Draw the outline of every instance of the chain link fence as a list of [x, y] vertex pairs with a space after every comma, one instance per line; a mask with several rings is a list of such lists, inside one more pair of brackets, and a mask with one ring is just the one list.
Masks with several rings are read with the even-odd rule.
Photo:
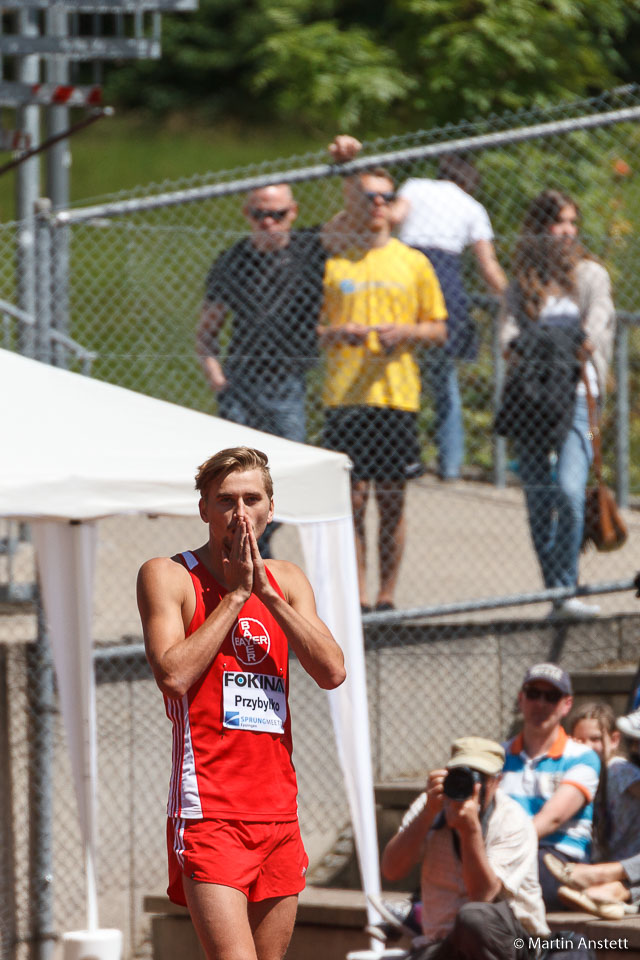
[[[518, 479], [519, 453], [492, 433], [503, 370], [496, 298], [487, 290], [470, 247], [462, 254], [462, 274], [479, 343], [453, 361], [441, 350], [409, 351], [424, 369], [420, 400], [416, 402], [414, 360], [398, 347], [388, 359], [375, 333], [370, 333], [360, 357], [357, 348], [318, 347], [314, 330], [321, 311], [323, 258], [311, 227], [330, 222], [330, 240], [349, 245], [335, 217], [343, 207], [343, 180], [320, 154], [177, 184], [167, 184], [70, 213], [50, 228], [50, 249], [69, 256], [68, 289], [51, 268], [51, 323], [95, 356], [92, 374], [142, 392], [316, 443], [341, 443], [345, 436], [328, 437], [326, 403], [358, 407], [361, 399], [407, 411], [418, 405], [418, 461], [401, 464], [413, 475], [426, 471], [405, 493], [419, 527], [408, 535], [395, 600], [399, 609], [531, 591], [540, 586], [540, 574], [528, 531]], [[589, 101], [367, 144], [359, 164], [384, 162], [398, 183], [437, 176], [439, 160], [452, 153], [472, 159], [481, 179], [475, 194], [494, 224], [496, 256], [508, 274], [525, 212], [533, 196], [550, 185], [568, 194], [579, 205], [581, 241], [606, 266], [612, 282], [620, 330], [618, 364], [634, 387], [638, 346], [634, 273], [639, 182], [634, 168], [639, 116], [638, 89], [629, 88]], [[624, 504], [638, 491], [629, 390], [621, 397], [612, 364], [604, 416], [605, 475]], [[266, 223], [251, 217], [246, 187], [290, 182], [299, 209], [295, 223], [284, 207], [285, 224], [269, 221], [269, 230], [293, 227], [286, 251], [262, 250]], [[358, 324], [369, 329], [387, 321], [402, 322], [407, 306], [402, 297], [378, 294], [354, 303]], [[633, 535], [626, 548], [607, 558], [587, 553], [580, 566], [585, 583], [616, 579], [630, 571]], [[338, 323], [351, 316], [340, 284], [365, 282], [337, 272], [328, 285], [323, 318]], [[450, 445], [464, 441], [465, 453], [458, 472], [465, 482], [444, 487], [439, 483], [448, 431]], [[372, 603], [378, 592], [375, 503], [369, 505], [367, 597]], [[457, 365], [463, 434], [441, 409], [456, 404], [449, 379]], [[405, 291], [415, 282], [414, 270], [397, 261], [384, 267]], [[369, 427], [374, 456], [386, 438], [375, 430], [396, 430], [392, 427]], [[196, 353], [196, 332], [204, 307], [214, 314], [201, 327], [199, 363]], [[55, 307], [68, 300], [68, 313], [56, 324]], [[433, 219], [447, 223], [454, 214], [434, 209]], [[486, 481], [509, 488], [494, 499]], [[617, 596], [604, 602], [611, 611], [626, 601]], [[361, 365], [355, 377], [348, 370], [353, 362]]]
[[[306, 441], [324, 442], [327, 359], [314, 337], [323, 302], [324, 257], [313, 229], [339, 216], [344, 204], [344, 173], [384, 164], [399, 186], [411, 178], [434, 179], [442, 156], [456, 154], [472, 161], [481, 178], [474, 196], [491, 218], [497, 258], [509, 277], [525, 211], [534, 196], [551, 186], [573, 197], [580, 210], [580, 237], [610, 274], [618, 320], [617, 344], [603, 415], [605, 477], [617, 490], [629, 528], [628, 544], [614, 554], [584, 553], [579, 564], [583, 591], [597, 593], [603, 616], [595, 625], [543, 620], [550, 606], [531, 539], [516, 450], [494, 435], [493, 425], [504, 374], [497, 299], [485, 285], [472, 248], [462, 253], [462, 278], [478, 337], [478, 354], [457, 362], [465, 445], [459, 480], [442, 482], [431, 350], [414, 359], [424, 369], [417, 413], [419, 447], [405, 491], [406, 541], [394, 598], [396, 611], [365, 615], [372, 746], [378, 780], [416, 776], [441, 759], [453, 737], [467, 733], [504, 737], [514, 721], [514, 696], [527, 663], [556, 658], [569, 670], [638, 660], [636, 602], [627, 586], [635, 568], [639, 521], [633, 507], [640, 490], [636, 431], [640, 344], [635, 269], [638, 254], [640, 90], [631, 86], [593, 99], [365, 144], [360, 158], [339, 172], [318, 154], [138, 190], [33, 222], [38, 264], [36, 317], [25, 315], [16, 292], [25, 283], [16, 256], [16, 225], [0, 226], [0, 314], [3, 345], [160, 398], [217, 415], [233, 387], [248, 420], [264, 422], [267, 394], [304, 417]], [[134, 594], [135, 574], [142, 560], [195, 546], [202, 536], [199, 521], [126, 517], [101, 521], [94, 624], [98, 689], [100, 846], [99, 865], [100, 922], [125, 929], [128, 957], [150, 955], [141, 897], [165, 889], [164, 810], [169, 764], [169, 731], [160, 696], [144, 662]], [[33, 604], [34, 561], [27, 529], [0, 519], [0, 855], [0, 959], [29, 957], [31, 937], [84, 926], [84, 880], [71, 777], [53, 689], [41, 683], [47, 675], [46, 647]], [[332, 846], [349, 820], [325, 696], [293, 665], [292, 710], [302, 829], [317, 877], [329, 875]], [[290, 263], [274, 257], [232, 292], [238, 264], [224, 255], [234, 247], [244, 268], [259, 224], [286, 226], [287, 212], [279, 221], [247, 214], [247, 190], [290, 183], [296, 203], [293, 286]], [[195, 351], [203, 304], [225, 306], [208, 325], [200, 353], [219, 356], [231, 386], [216, 394]], [[365, 588], [370, 601], [377, 596], [379, 518], [372, 498], [363, 528], [369, 545]], [[283, 525], [270, 540], [272, 554], [302, 562], [295, 531]], [[40, 837], [51, 838], [51, 877], [28, 815], [27, 796], [42, 813]], [[357, 320], [365, 327], [379, 326], [381, 301], [373, 301]], [[49, 780], [35, 777], [44, 744], [53, 770]], [[397, 384], [401, 396], [416, 374], [410, 357]], [[248, 317], [255, 320], [254, 342], [238, 337]], [[329, 232], [342, 241], [346, 237], [338, 218]], [[304, 380], [304, 391], [296, 396], [290, 374]]]

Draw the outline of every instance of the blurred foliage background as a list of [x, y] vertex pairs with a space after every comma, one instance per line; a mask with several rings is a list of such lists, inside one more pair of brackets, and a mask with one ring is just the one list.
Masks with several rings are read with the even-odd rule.
[[634, 79], [640, 35], [638, 0], [432, 0], [201, 0], [198, 12], [164, 17], [162, 59], [111, 69], [106, 75], [108, 96], [121, 106], [146, 108], [158, 114], [199, 106], [211, 121], [230, 117], [281, 124], [325, 134], [337, 128], [356, 129], [364, 135], [425, 127], [576, 95], [581, 95]]
[[[640, 0], [379, 0], [200, 0], [198, 11], [162, 16], [162, 59], [101, 64], [72, 64], [73, 82], [103, 82], [105, 102], [116, 107], [117, 116], [94, 125], [73, 138], [72, 198], [85, 199], [146, 183], [238, 166], [254, 161], [322, 148], [338, 131], [349, 131], [363, 140], [460, 122], [589, 95], [635, 80], [640, 44]], [[9, 220], [13, 213], [13, 174], [0, 178], [0, 218]]]

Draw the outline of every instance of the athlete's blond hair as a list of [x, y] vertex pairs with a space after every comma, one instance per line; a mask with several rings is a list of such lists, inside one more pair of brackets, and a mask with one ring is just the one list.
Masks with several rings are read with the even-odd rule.
[[265, 491], [270, 500], [273, 495], [273, 483], [268, 464], [268, 458], [266, 454], [256, 449], [242, 446], [224, 449], [215, 454], [199, 466], [195, 479], [195, 487], [203, 498], [207, 497], [208, 489], [213, 481], [222, 480], [232, 473], [237, 472], [244, 472], [259, 469], [262, 475]]

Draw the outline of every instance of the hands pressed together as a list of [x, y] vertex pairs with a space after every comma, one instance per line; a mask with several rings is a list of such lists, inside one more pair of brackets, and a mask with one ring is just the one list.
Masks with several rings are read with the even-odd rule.
[[250, 520], [246, 517], [237, 517], [230, 550], [223, 543], [222, 552], [222, 560], [225, 583], [230, 592], [237, 592], [243, 595], [246, 600], [252, 592], [263, 600], [276, 593], [268, 580], [264, 561], [260, 554], [254, 530]]

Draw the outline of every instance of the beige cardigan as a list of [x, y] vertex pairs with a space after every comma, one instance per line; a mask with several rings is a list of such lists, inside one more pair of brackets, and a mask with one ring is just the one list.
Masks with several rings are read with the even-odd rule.
[[[601, 399], [605, 399], [608, 369], [612, 356], [616, 325], [616, 315], [612, 298], [610, 277], [606, 269], [599, 263], [590, 259], [583, 259], [578, 264], [576, 270], [578, 305], [584, 330], [588, 338], [595, 347], [591, 358], [596, 371]], [[509, 294], [500, 315], [501, 324], [500, 337], [502, 346], [506, 347], [520, 332], [515, 318], [508, 310]]]

